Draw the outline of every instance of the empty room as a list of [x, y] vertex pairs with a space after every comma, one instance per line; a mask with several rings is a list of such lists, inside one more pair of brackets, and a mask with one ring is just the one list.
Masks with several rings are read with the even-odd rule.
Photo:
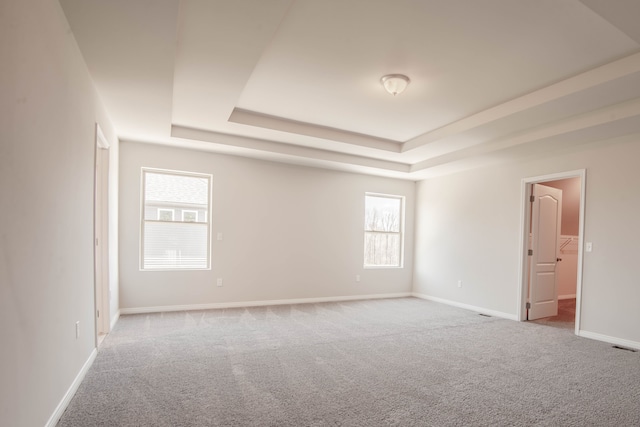
[[0, 4], [1, 67], [0, 162], [0, 426], [527, 426], [640, 425], [640, 282], [638, 278], [640, 191], [640, 2], [633, 0], [422, 0], [20, 0]]

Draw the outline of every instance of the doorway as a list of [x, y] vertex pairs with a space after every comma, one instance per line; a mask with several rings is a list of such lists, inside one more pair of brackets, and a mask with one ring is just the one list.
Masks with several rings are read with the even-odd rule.
[[109, 145], [99, 125], [96, 123], [95, 165], [94, 188], [94, 279], [96, 348], [100, 345], [106, 334], [110, 331], [109, 286], [108, 226], [108, 188], [109, 166]]
[[[522, 235], [521, 284], [518, 294], [518, 318], [522, 321], [535, 318], [540, 318], [535, 322], [552, 326], [574, 329], [576, 335], [580, 329], [580, 305], [582, 278], [582, 251], [586, 170], [579, 170], [561, 173], [522, 179]], [[554, 200], [561, 204], [557, 208], [559, 217], [557, 227], [544, 224], [539, 215], [552, 215]], [[549, 239], [554, 236], [545, 249], [539, 246]], [[538, 260], [537, 254], [550, 259]], [[547, 224], [552, 224], [554, 220], [546, 220]], [[549, 201], [546, 206], [544, 198]]]

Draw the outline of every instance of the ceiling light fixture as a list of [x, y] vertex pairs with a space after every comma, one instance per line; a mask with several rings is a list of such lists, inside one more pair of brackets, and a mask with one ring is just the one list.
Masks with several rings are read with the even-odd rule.
[[390, 74], [382, 77], [380, 81], [386, 91], [394, 96], [403, 92], [406, 88], [410, 82], [410, 78], [405, 75], [399, 74]]

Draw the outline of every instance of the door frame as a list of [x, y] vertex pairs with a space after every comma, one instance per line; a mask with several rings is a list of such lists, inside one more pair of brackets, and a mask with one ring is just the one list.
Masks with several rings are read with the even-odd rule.
[[97, 348], [99, 344], [99, 335], [108, 333], [110, 329], [109, 262], [108, 245], [109, 236], [108, 229], [108, 183], [109, 171], [108, 162], [110, 145], [98, 123], [95, 124], [94, 177], [94, 299], [95, 343]]
[[525, 178], [521, 179], [521, 187], [520, 256], [519, 269], [520, 283], [517, 294], [517, 318], [521, 321], [526, 321], [526, 306], [528, 291], [528, 277], [529, 273], [528, 268], [528, 254], [529, 224], [531, 220], [531, 213], [529, 208], [530, 202], [529, 197], [532, 184], [543, 184], [547, 182], [570, 178], [580, 178], [580, 183], [581, 187], [580, 194], [579, 222], [578, 237], [577, 281], [576, 286], [576, 303], [575, 334], [579, 335], [581, 320], [582, 281], [583, 259], [584, 221], [586, 186], [586, 169], [575, 170]]

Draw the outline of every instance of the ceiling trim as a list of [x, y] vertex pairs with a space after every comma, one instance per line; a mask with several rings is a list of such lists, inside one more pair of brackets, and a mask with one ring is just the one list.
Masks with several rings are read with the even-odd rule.
[[558, 121], [550, 125], [544, 125], [481, 144], [429, 159], [412, 165], [410, 172], [414, 172], [456, 161], [468, 157], [481, 155], [496, 151], [553, 137], [633, 117], [640, 116], [640, 98], [606, 107]]
[[229, 118], [230, 122], [275, 130], [325, 139], [380, 150], [398, 153], [401, 153], [401, 142], [343, 130], [329, 127], [321, 126], [259, 113], [237, 108], [235, 108]]
[[402, 146], [402, 152], [406, 152], [454, 134], [466, 131], [540, 105], [605, 83], [640, 71], [640, 53], [636, 53], [626, 57], [606, 64], [530, 93], [498, 105], [419, 136], [406, 142]]
[[404, 163], [390, 161], [319, 149], [284, 143], [245, 137], [179, 126], [171, 125], [171, 137], [212, 143], [280, 154], [290, 156], [304, 157], [318, 160], [362, 166], [396, 172], [409, 173], [411, 165]]
[[[449, 124], [404, 142], [391, 140], [353, 132], [301, 122], [242, 109], [235, 108], [229, 118], [229, 122], [319, 138], [394, 153], [405, 153], [458, 133], [464, 132], [572, 94], [636, 73], [640, 72], [640, 53], [636, 53], [603, 65], [480, 112]], [[425, 164], [447, 154], [433, 159], [425, 160]]]

